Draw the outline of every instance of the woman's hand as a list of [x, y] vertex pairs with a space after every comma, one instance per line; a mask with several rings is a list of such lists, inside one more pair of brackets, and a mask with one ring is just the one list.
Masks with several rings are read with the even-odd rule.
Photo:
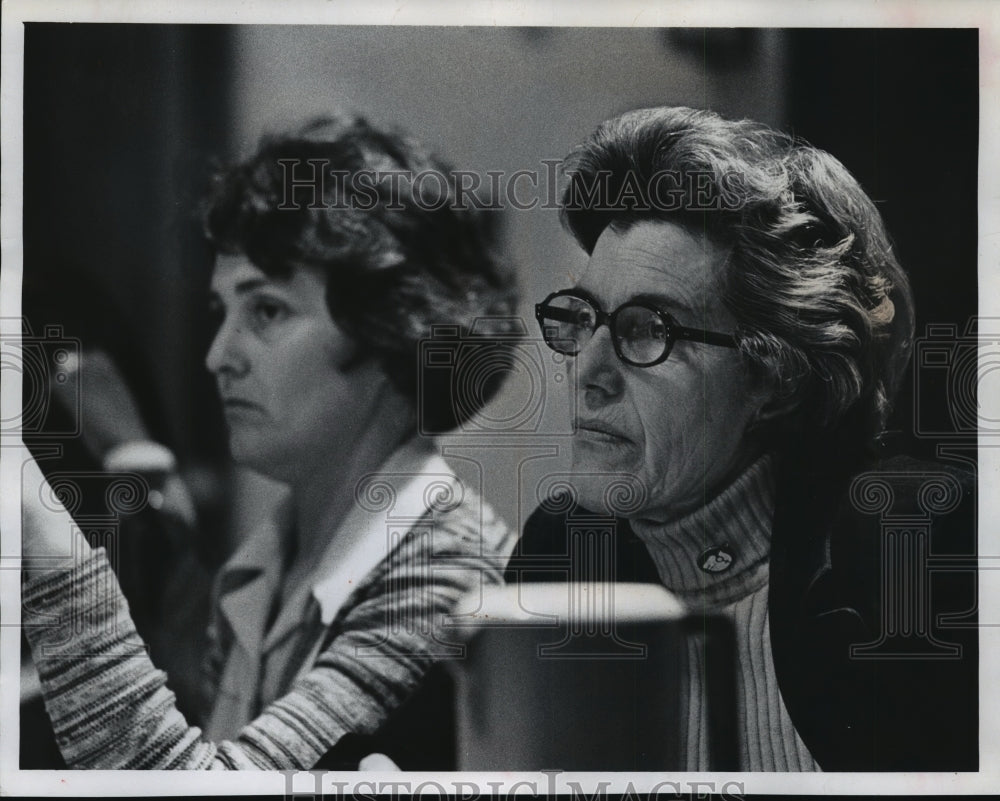
[[67, 568], [80, 559], [90, 550], [89, 545], [77, 525], [60, 500], [53, 492], [32, 453], [22, 444], [19, 449], [11, 449], [10, 455], [17, 460], [21, 476], [22, 520], [22, 565], [34, 572]]
[[373, 753], [366, 756], [359, 761], [358, 771], [393, 772], [398, 772], [402, 770], [386, 754], [377, 753]]

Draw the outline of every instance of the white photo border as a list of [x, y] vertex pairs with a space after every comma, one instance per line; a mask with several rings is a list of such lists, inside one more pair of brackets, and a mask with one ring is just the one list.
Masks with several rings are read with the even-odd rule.
[[[975, 27], [980, 35], [979, 315], [1000, 317], [1000, 56], [1000, 6], [989, 1], [831, 0], [798, 4], [781, 0], [708, 4], [694, 1], [657, 4], [623, 0], [613, 5], [593, 2], [467, 2], [460, 6], [442, 0], [401, 3], [354, 0], [348, 3], [235, 1], [134, 2], [106, 0], [102, 3], [7, 0], [3, 5], [2, 44], [2, 273], [0, 277], [0, 319], [20, 318], [22, 187], [21, 143], [24, 41], [22, 21], [162, 23], [461, 25], [539, 26], [900, 27]], [[627, 774], [450, 774], [408, 773], [325, 774], [319, 778], [324, 795], [339, 796], [354, 790], [404, 793], [400, 780], [438, 795], [437, 785], [452, 793], [476, 786], [484, 797], [552, 790], [567, 794], [575, 781], [584, 791], [635, 792], [642, 799], [666, 779], [671, 793], [676, 782], [687, 792], [711, 791], [736, 795], [766, 793], [859, 794], [989, 793], [1000, 786], [1000, 697], [993, 677], [1000, 675], [1000, 629], [980, 629], [980, 772], [976, 774]], [[303, 775], [188, 772], [18, 771], [18, 743], [19, 585], [14, 554], [20, 554], [19, 474], [11, 459], [2, 459], [0, 478], [3, 569], [0, 698], [0, 782], [3, 794], [104, 796], [149, 795], [287, 794], [290, 788], [306, 794], [317, 776]], [[996, 448], [979, 448], [980, 497], [979, 504], [980, 554], [1000, 553], [997, 523], [1000, 519], [1000, 453]], [[980, 609], [1000, 609], [1000, 577], [992, 570], [980, 572]], [[20, 382], [4, 381], [1, 404], [7, 410], [20, 408]]]

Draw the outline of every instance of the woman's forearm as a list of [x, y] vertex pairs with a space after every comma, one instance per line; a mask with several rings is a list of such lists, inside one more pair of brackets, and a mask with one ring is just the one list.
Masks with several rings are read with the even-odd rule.
[[[102, 549], [96, 549], [69, 568], [26, 577], [23, 587], [23, 623], [42, 685], [46, 706], [61, 750], [68, 766], [86, 768], [120, 768], [165, 767], [210, 768], [218, 756], [209, 744], [200, 742], [200, 730], [190, 727], [174, 706], [174, 695], [166, 686], [166, 676], [152, 664], [129, 616], [128, 607]], [[235, 767], [255, 767], [251, 764], [231, 765]]]
[[[415, 690], [440, 649], [433, 633], [442, 617], [452, 610], [459, 598], [482, 583], [498, 583], [502, 559], [483, 555], [507, 555], [511, 534], [501, 523], [460, 514], [435, 529], [433, 537], [411, 534], [368, 582], [371, 592], [351, 605], [311, 670], [231, 741], [209, 742], [178, 713], [164, 674], [152, 665], [130, 619], [127, 605], [101, 548], [89, 553], [71, 569], [25, 577], [23, 620], [41, 681], [46, 704], [62, 754], [71, 767], [110, 769], [309, 769], [346, 733], [373, 734], [398, 704]], [[393, 617], [417, 615], [391, 636], [386, 636], [390, 611]], [[449, 566], [439, 574], [426, 568], [439, 559]]]
[[18, 453], [12, 449], [6, 456], [16, 458], [21, 480], [22, 566], [26, 571], [35, 576], [51, 572], [61, 572], [86, 558], [91, 550], [89, 544], [70, 514], [66, 510], [59, 497], [48, 483], [32, 454], [23, 445]]

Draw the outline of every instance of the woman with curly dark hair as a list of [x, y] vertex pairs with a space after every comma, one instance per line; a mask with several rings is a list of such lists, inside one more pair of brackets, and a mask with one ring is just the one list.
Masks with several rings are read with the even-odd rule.
[[[408, 138], [355, 119], [319, 120], [287, 135], [265, 139], [252, 159], [220, 173], [204, 208], [205, 232], [217, 251], [210, 289], [218, 328], [205, 362], [218, 383], [234, 461], [289, 486], [287, 502], [245, 535], [216, 581], [207, 682], [211, 709], [201, 731], [177, 713], [164, 677], [147, 659], [102, 550], [90, 550], [29, 459], [26, 474], [24, 617], [50, 716], [67, 764], [83, 768], [307, 769], [347, 740], [375, 735], [442, 656], [455, 652], [439, 625], [459, 597], [484, 583], [497, 582], [513, 537], [473, 488], [465, 486], [441, 459], [428, 432], [447, 432], [489, 399], [496, 386], [479, 388], [475, 397], [456, 404], [446, 383], [437, 387], [418, 376], [418, 346], [437, 322], [468, 330], [477, 317], [510, 315], [516, 302], [511, 273], [498, 258], [493, 220], [456, 202], [449, 168]], [[81, 613], [89, 625], [74, 628]]]

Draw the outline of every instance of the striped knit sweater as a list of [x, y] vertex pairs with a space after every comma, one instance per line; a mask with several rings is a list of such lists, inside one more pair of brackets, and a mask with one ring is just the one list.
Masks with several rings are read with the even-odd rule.
[[[720, 611], [733, 621], [738, 648], [737, 701], [741, 769], [753, 771], [811, 771], [820, 770], [795, 730], [780, 695], [771, 652], [768, 618], [768, 565], [775, 490], [774, 459], [768, 454], [756, 462], [720, 495], [690, 515], [667, 524], [629, 521], [651, 554], [664, 585], [694, 610]], [[688, 692], [682, 701], [683, 725], [687, 737], [688, 770], [708, 769], [707, 712], [704, 698], [702, 653], [691, 648]], [[721, 547], [734, 558], [729, 568], [712, 573], [702, 568], [706, 552]]]
[[127, 606], [102, 549], [95, 550], [71, 569], [25, 579], [23, 586], [24, 623], [59, 746], [69, 767], [117, 769], [309, 769], [346, 733], [372, 734], [416, 687], [427, 670], [455, 637], [440, 630], [441, 619], [467, 591], [501, 581], [502, 566], [513, 545], [513, 534], [493, 512], [466, 488], [465, 500], [455, 508], [418, 522], [345, 604], [331, 625], [329, 645], [319, 654], [311, 670], [231, 741], [209, 742], [178, 713], [164, 675], [150, 661], [130, 619]]

